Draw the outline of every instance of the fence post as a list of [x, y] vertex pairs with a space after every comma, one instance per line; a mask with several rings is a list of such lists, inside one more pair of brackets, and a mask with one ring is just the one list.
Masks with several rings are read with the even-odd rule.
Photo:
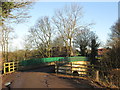
[[7, 63], [9, 64], [9, 69], [8, 67], [9, 71], [7, 72], [10, 72], [11, 68], [10, 64], [11, 66], [11, 63]]
[[6, 72], [6, 64], [4, 62], [4, 68], [3, 66], [4, 72], [5, 74]]
[[15, 66], [14, 61], [12, 65], [14, 66], [12, 66], [13, 68], [13, 73], [15, 70]]
[[99, 81], [99, 71], [97, 69], [96, 74], [96, 81]]
[[18, 72], [19, 68], [19, 61], [17, 61], [16, 64], [16, 69]]
[[72, 69], [72, 62], [70, 62], [71, 69], [71, 73], [73, 76]]
[[56, 73], [58, 73], [58, 64], [56, 60], [55, 64], [56, 63], [55, 65], [56, 69], [55, 67], [56, 71], [55, 69]]

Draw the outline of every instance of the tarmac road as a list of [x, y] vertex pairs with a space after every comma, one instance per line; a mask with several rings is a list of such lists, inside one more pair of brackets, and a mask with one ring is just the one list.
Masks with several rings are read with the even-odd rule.
[[10, 88], [89, 88], [93, 89], [94, 87], [88, 83], [91, 83], [89, 82], [86, 83], [86, 81], [81, 79], [80, 82], [81, 83], [74, 82], [74, 80], [62, 78], [58, 76], [51, 73], [47, 73], [43, 71], [51, 72], [46, 70], [53, 70], [52, 69], [52, 68], [50, 69], [50, 67], [46, 67], [44, 68], [34, 70], [30, 70], [25, 72], [16, 72], [11, 74], [5, 75], [3, 76], [2, 83], [2, 88], [6, 88], [5, 85], [5, 83], [10, 82], [11, 82]]
[[73, 86], [69, 83], [56, 77], [57, 76], [53, 76], [47, 73], [32, 72], [24, 72], [24, 74], [23, 72], [21, 76], [20, 74], [20, 78], [19, 76], [11, 86], [13, 88], [73, 88]]
[[83, 80], [81, 84], [73, 82], [73, 81], [66, 79], [57, 77], [57, 76], [47, 73], [39, 72], [17, 72], [8, 76], [4, 76], [3, 79], [3, 88], [5, 88], [4, 84], [7, 82], [11, 82], [11, 83], [10, 87], [13, 88], [93, 88], [93, 86], [83, 83]]

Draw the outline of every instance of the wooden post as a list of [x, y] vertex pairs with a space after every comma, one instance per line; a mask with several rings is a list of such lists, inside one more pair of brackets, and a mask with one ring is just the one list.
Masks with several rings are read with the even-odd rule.
[[6, 64], [4, 62], [4, 73], [6, 73]]
[[96, 81], [99, 81], [99, 71], [97, 69], [96, 74]]
[[10, 64], [12, 63], [7, 63], [9, 64], [8, 67], [9, 69], [8, 74], [10, 72], [11, 68], [10, 69], [11, 65]]
[[17, 61], [17, 72], [19, 69], [19, 61]]
[[72, 62], [70, 62], [71, 72], [72, 76], [73, 75], [72, 70]]
[[13, 73], [15, 70], [15, 65], [13, 61]]
[[55, 65], [56, 73], [58, 73], [58, 67], [57, 60]]
[[16, 69], [18, 72], [18, 61], [16, 61], [15, 64]]
[[59, 65], [57, 63], [57, 73], [59, 73]]

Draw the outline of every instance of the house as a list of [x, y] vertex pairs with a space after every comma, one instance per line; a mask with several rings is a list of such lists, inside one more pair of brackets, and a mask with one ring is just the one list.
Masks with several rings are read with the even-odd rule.
[[98, 56], [97, 56], [99, 60], [101, 57], [103, 57], [103, 55], [109, 51], [109, 48], [98, 48]]

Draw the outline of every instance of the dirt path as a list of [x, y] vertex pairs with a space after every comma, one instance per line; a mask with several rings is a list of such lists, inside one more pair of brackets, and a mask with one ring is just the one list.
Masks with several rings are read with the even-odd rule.
[[5, 87], [4, 83], [5, 84], [7, 82], [12, 82], [10, 86], [12, 88], [89, 88], [93, 89], [94, 87], [91, 85], [83, 82], [86, 82], [83, 80], [81, 80], [81, 83], [78, 83], [72, 80], [71, 80], [64, 78], [58, 77], [58, 76], [47, 73], [37, 72], [17, 72], [12, 74], [4, 76], [3, 77], [3, 81], [2, 85], [4, 89]]

